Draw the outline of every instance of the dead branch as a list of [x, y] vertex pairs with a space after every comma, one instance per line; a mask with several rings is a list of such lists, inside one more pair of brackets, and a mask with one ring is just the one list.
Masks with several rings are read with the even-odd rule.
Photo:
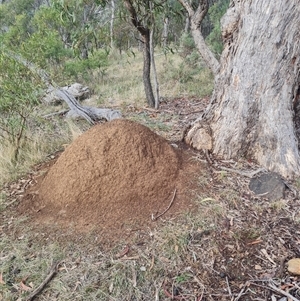
[[272, 284], [270, 283], [269, 282], [268, 286], [270, 289], [284, 296], [288, 297], [288, 299], [296, 301], [299, 301], [299, 299], [293, 296], [287, 292], [283, 290], [278, 288]]
[[265, 170], [264, 168], [260, 168], [254, 171], [250, 172], [245, 172], [238, 170], [225, 167], [221, 166], [220, 168], [223, 170], [236, 173], [240, 175], [245, 176], [251, 178], [255, 175], [259, 173], [260, 172], [266, 171]]
[[58, 267], [60, 264], [60, 262], [54, 262], [52, 265], [50, 270], [47, 276], [43, 282], [27, 297], [26, 301], [30, 301], [34, 299], [38, 294], [40, 294], [45, 287], [50, 281], [58, 271]]
[[70, 109], [64, 109], [66, 110], [61, 110], [56, 112], [50, 113], [46, 115], [45, 115], [41, 117], [46, 119], [57, 115], [62, 115], [70, 111], [68, 110]]
[[260, 287], [265, 289], [269, 289], [282, 295], [287, 297], [291, 300], [295, 301], [299, 301], [299, 299], [298, 299], [287, 292], [283, 290], [278, 288], [269, 280], [260, 280], [258, 281], [264, 282], [268, 282], [268, 286], [263, 285], [253, 282], [258, 280], [251, 280], [247, 282], [249, 283], [249, 284]]
[[163, 215], [169, 210], [173, 203], [175, 198], [177, 189], [175, 188], [172, 199], [169, 205], [166, 210], [157, 216], [155, 217], [152, 213], [152, 220], [154, 221], [156, 220]]
[[108, 121], [113, 120], [111, 119], [121, 118], [120, 112], [108, 109], [102, 109], [91, 107], [81, 105], [72, 94], [60, 87], [55, 83], [51, 79], [47, 72], [21, 56], [20, 55], [6, 49], [6, 54], [10, 57], [14, 59], [21, 64], [22, 64], [35, 74], [37, 74], [48, 88], [49, 90], [54, 91], [57, 97], [65, 101], [75, 116], [79, 116], [87, 120], [90, 124], [94, 124], [101, 119], [105, 119]]

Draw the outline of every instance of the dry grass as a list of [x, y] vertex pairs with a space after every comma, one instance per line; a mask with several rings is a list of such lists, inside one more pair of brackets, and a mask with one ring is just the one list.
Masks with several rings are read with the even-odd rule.
[[13, 158], [14, 150], [15, 150], [14, 146], [8, 143], [2, 143], [0, 146], [0, 186], [7, 182], [14, 180], [26, 173], [29, 172], [33, 165], [44, 160], [53, 153], [61, 149], [63, 144], [69, 143], [71, 139], [70, 132], [64, 121], [56, 120], [52, 121], [51, 123], [45, 120], [38, 118], [37, 120], [33, 119], [26, 130], [23, 143], [19, 150], [19, 158], [17, 162], [14, 162]]
[[[124, 54], [121, 56], [115, 53], [111, 54], [110, 61], [114, 61], [108, 68], [105, 74], [100, 78], [96, 76], [89, 81], [89, 85], [93, 87], [95, 92], [98, 96], [98, 102], [107, 105], [124, 105], [131, 104], [137, 106], [144, 105], [146, 101], [142, 79], [142, 64], [143, 60], [142, 53], [135, 49], [135, 55], [130, 55]], [[196, 65], [190, 66], [178, 53], [165, 55], [157, 50], [156, 59], [156, 65], [160, 87], [160, 96], [170, 98], [182, 96], [192, 96], [203, 97], [211, 94], [213, 87], [213, 81], [212, 74], [205, 68]]]

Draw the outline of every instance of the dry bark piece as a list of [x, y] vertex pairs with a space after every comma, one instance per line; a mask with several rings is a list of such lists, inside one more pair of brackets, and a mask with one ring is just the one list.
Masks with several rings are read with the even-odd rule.
[[300, 275], [300, 258], [294, 258], [288, 261], [288, 271], [292, 274], [296, 275]]

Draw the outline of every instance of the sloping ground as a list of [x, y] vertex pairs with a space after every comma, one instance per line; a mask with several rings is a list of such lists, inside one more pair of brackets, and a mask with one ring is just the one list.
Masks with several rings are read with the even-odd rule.
[[[41, 171], [48, 170], [49, 166], [39, 166], [28, 176], [4, 187], [7, 198], [6, 203], [14, 203], [1, 212], [0, 247], [0, 300], [15, 300], [22, 298], [42, 282], [53, 262], [60, 262], [57, 274], [37, 298], [38, 301], [47, 300], [172, 300], [204, 301], [229, 300], [241, 301], [260, 300], [300, 300], [300, 277], [287, 272], [286, 264], [289, 259], [300, 256], [300, 201], [298, 195], [286, 188], [284, 200], [272, 201], [253, 196], [248, 188], [249, 178], [234, 171], [241, 171], [245, 174], [258, 168], [255, 163], [244, 160], [238, 161], [227, 161], [197, 152], [181, 150], [182, 157], [178, 160], [180, 168], [178, 177], [182, 175], [185, 182], [180, 187], [178, 178], [173, 182], [178, 190], [176, 197], [170, 209], [158, 221], [151, 221], [152, 208], [144, 221], [150, 221], [142, 227], [133, 228], [134, 223], [121, 229], [132, 237], [126, 236], [119, 240], [114, 239], [114, 247], [104, 250], [97, 227], [92, 231], [78, 232], [67, 223], [60, 227], [58, 222], [62, 218], [53, 216], [55, 225], [44, 226], [38, 218], [43, 211], [42, 203], [26, 207], [30, 216], [39, 223], [33, 224], [16, 210], [20, 206], [24, 189], [41, 180], [45, 176], [37, 177]], [[197, 102], [182, 99], [163, 102], [161, 111], [130, 107], [124, 112], [127, 117], [142, 122], [169, 139], [174, 140], [179, 138], [180, 132], [193, 116], [193, 111], [197, 111]], [[198, 209], [189, 214], [184, 212], [182, 186], [188, 186], [189, 198]], [[170, 185], [167, 195], [163, 201], [152, 200], [157, 205], [164, 203], [164, 210], [171, 203], [174, 186]], [[60, 207], [62, 201], [58, 200], [47, 200], [51, 205]], [[289, 183], [299, 193], [297, 181]], [[196, 175], [190, 176], [189, 171], [197, 171]], [[66, 172], [62, 167], [60, 180]], [[38, 193], [32, 186], [30, 194]], [[179, 217], [174, 217], [176, 212], [183, 212]], [[203, 104], [198, 103], [199, 111], [203, 108]], [[176, 160], [173, 171], [178, 167]], [[55, 162], [48, 162], [50, 166]], [[187, 168], [183, 167], [188, 162]]]

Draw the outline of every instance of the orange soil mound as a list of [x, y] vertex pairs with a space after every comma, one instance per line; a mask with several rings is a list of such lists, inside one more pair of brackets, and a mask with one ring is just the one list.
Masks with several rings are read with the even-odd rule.
[[[40, 220], [51, 224], [72, 225], [80, 230], [95, 227], [103, 232], [111, 233], [111, 229], [125, 229], [129, 224], [131, 228], [142, 226], [145, 220], [151, 221], [151, 214], [155, 216], [165, 210], [171, 201], [181, 167], [181, 155], [167, 141], [144, 126], [127, 120], [122, 119], [95, 126], [75, 140], [62, 154], [46, 175], [40, 185], [36, 195], [31, 192], [32, 197], [29, 203], [24, 202], [23, 206], [35, 207], [35, 211], [39, 214]], [[170, 209], [166, 215], [170, 214]]]

